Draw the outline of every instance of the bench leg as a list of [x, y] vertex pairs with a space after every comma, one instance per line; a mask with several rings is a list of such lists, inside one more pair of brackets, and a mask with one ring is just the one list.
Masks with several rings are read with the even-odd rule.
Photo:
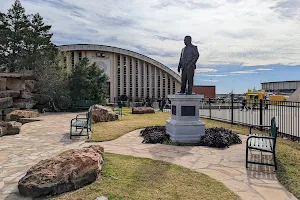
[[87, 137], [89, 140], [89, 128], [87, 126]]
[[72, 124], [70, 127], [70, 139], [72, 139]]
[[276, 171], [277, 169], [277, 164], [276, 157], [276, 153], [274, 151], [273, 153], [274, 165]]
[[248, 153], [249, 149], [248, 151], [248, 145], [246, 145], [246, 168], [248, 168]]

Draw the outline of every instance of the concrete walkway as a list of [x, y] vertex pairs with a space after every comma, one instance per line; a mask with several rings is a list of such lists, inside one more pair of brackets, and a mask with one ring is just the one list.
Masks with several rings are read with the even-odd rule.
[[[273, 168], [253, 165], [247, 171], [245, 168], [245, 141], [246, 137], [242, 135], [243, 144], [233, 146], [227, 149], [218, 149], [203, 147], [193, 147], [173, 146], [157, 144], [142, 144], [142, 139], [139, 135], [139, 131], [133, 131], [113, 141], [100, 143], [96, 143], [104, 146], [106, 152], [156, 159], [180, 165], [200, 172], [208, 175], [225, 184], [231, 190], [237, 194], [243, 199], [248, 200], [281, 200], [296, 199], [293, 195], [285, 190], [279, 183], [276, 178]], [[56, 155], [60, 152], [72, 148], [76, 148], [90, 145], [93, 143], [84, 143], [84, 139], [78, 140], [70, 140], [68, 135], [70, 119], [77, 115], [73, 113], [65, 113], [67, 114], [51, 115], [39, 117], [43, 121], [26, 124], [22, 126], [22, 130], [19, 135], [11, 136], [7, 136], [0, 138], [0, 199], [10, 200], [25, 199], [18, 195], [17, 185], [18, 181], [25, 173], [28, 168], [42, 159], [50, 158]]]

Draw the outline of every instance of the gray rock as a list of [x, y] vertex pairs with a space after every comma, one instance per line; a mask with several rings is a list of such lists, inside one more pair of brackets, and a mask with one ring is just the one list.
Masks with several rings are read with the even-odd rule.
[[19, 133], [21, 129], [22, 124], [18, 122], [14, 121], [12, 121], [6, 122], [2, 121], [0, 122], [0, 126], [2, 129], [2, 135], [1, 133], [2, 137], [4, 135], [10, 135], [19, 134]]
[[0, 136], [1, 138], [4, 134], [2, 127], [0, 127]]
[[29, 92], [23, 91], [25, 92], [22, 92], [21, 98], [24, 99], [33, 99], [34, 95], [34, 94]]
[[10, 97], [15, 98], [19, 97], [20, 95], [20, 91], [16, 90], [7, 90], [5, 91], [0, 91], [0, 98]]
[[18, 188], [21, 195], [30, 197], [34, 198], [39, 197], [43, 197], [51, 195], [57, 195], [77, 189], [89, 184], [93, 182], [101, 175], [103, 160], [104, 148], [99, 145], [92, 145], [92, 146], [79, 149], [72, 149], [64, 152], [53, 158], [41, 161], [37, 164], [33, 166], [29, 169], [24, 177], [19, 180], [18, 184]]
[[155, 113], [155, 110], [151, 107], [133, 107], [132, 110], [132, 114], [142, 114]]
[[6, 78], [0, 78], [0, 91], [5, 91], [6, 89]]
[[36, 110], [15, 110], [10, 113], [6, 115], [6, 119], [8, 120], [15, 121], [19, 121], [20, 118], [35, 118], [39, 116], [39, 112]]
[[4, 98], [0, 98], [0, 109], [3, 109], [8, 108], [13, 106], [13, 99], [10, 97], [6, 97]]
[[119, 118], [118, 114], [117, 114], [110, 109], [110, 108], [99, 105], [94, 105], [92, 109], [92, 113], [91, 116], [92, 122], [96, 123], [99, 122], [105, 122], [118, 120]]
[[5, 116], [12, 112], [16, 110], [19, 110], [19, 108], [7, 108], [3, 110], [3, 115]]
[[6, 84], [6, 88], [9, 90], [16, 90], [20, 91], [25, 90], [25, 81], [19, 78], [7, 78]]
[[13, 107], [16, 107], [22, 109], [32, 109], [37, 103], [37, 101], [29, 99], [19, 99], [14, 102], [13, 103]]
[[36, 81], [32, 80], [25, 80], [25, 90], [26, 92], [30, 92], [31, 93], [32, 92], [36, 92], [36, 88], [35, 87]]

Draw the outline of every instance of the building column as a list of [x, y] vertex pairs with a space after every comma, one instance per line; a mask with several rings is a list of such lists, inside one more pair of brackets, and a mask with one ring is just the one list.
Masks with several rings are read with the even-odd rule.
[[111, 77], [113, 77], [112, 81], [110, 82], [111, 92], [111, 102], [115, 102], [115, 99], [117, 102], [117, 95], [118, 85], [117, 80], [118, 82], [117, 71], [118, 63], [117, 58], [117, 54], [115, 53], [114, 52], [113, 56], [111, 68], [112, 68], [111, 71]]
[[141, 80], [141, 73], [142, 75], [141, 70], [141, 64], [142, 66], [141, 60], [138, 60], [138, 98], [141, 98], [142, 94], [141, 96], [141, 88], [144, 86], [141, 85], [142, 81]]
[[74, 51], [74, 66], [78, 63], [79, 59], [79, 52], [78, 51]]
[[163, 72], [164, 71], [160, 70], [160, 95], [162, 99], [163, 97]]
[[128, 98], [130, 95], [130, 57], [126, 56], [126, 92]]
[[137, 91], [136, 84], [136, 67], [135, 62], [136, 64], [136, 59], [132, 58], [132, 97], [134, 101], [137, 97], [136, 96], [136, 89]]
[[152, 94], [153, 86], [153, 77], [152, 70], [152, 66], [153, 65], [149, 64], [149, 97], [152, 98], [153, 98], [154, 95]]
[[147, 68], [146, 63], [145, 61], [143, 65], [144, 67], [144, 87], [143, 85], [144, 89], [144, 98], [148, 97], [147, 96], [147, 79], [146, 81], [147, 77], [147, 73], [146, 66]]
[[120, 95], [124, 95], [124, 57], [121, 53], [120, 56]]
[[170, 94], [173, 94], [173, 79], [174, 78], [170, 77]]
[[115, 81], [116, 83], [114, 74], [115, 72], [114, 64], [115, 58], [114, 60], [115, 56], [113, 53], [111, 60], [110, 58], [110, 60], [111, 64], [109, 65], [111, 66], [110, 69], [110, 75], [109, 79], [110, 85], [110, 102], [115, 102], [113, 101], [114, 99], [115, 83]]
[[157, 67], [154, 66], [154, 70], [153, 68], [154, 72], [154, 80], [155, 92], [154, 96], [156, 100], [158, 97], [157, 93], [158, 91], [158, 84], [157, 79], [158, 81], [157, 75], [158, 77], [157, 69], [158, 71]]

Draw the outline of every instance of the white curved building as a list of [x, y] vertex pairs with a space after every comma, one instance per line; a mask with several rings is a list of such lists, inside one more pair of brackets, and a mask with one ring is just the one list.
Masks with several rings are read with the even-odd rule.
[[165, 97], [169, 94], [174, 94], [180, 90], [180, 76], [169, 68], [157, 61], [141, 54], [128, 50], [110, 46], [86, 44], [77, 44], [73, 45], [63, 45], [58, 47], [61, 51], [70, 52], [68, 58], [70, 65], [73, 66], [83, 58], [88, 58], [92, 64], [94, 61], [99, 67], [104, 70], [109, 77], [109, 90], [110, 102], [116, 102], [121, 95], [125, 95], [134, 100], [147, 98], [160, 99]]

